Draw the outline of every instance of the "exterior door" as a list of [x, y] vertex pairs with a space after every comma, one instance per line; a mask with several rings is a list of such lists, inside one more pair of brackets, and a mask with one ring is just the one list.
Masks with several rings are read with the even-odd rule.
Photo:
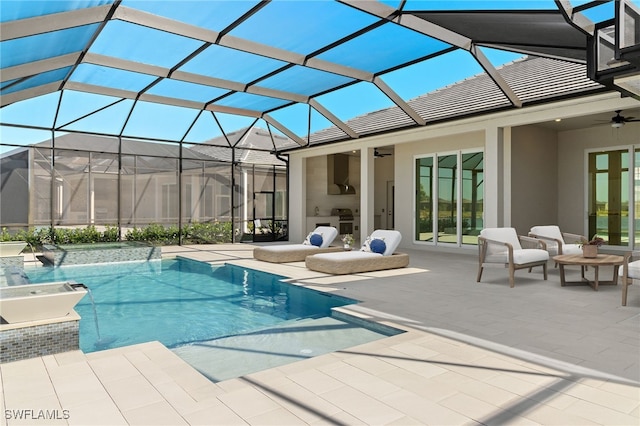
[[605, 239], [609, 245], [618, 246], [629, 246], [629, 175], [630, 155], [628, 149], [593, 152], [588, 154], [588, 238], [597, 235]]

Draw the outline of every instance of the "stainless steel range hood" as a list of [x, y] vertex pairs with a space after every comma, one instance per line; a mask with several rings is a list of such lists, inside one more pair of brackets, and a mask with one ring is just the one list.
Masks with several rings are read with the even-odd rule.
[[333, 154], [327, 156], [328, 185], [327, 192], [332, 195], [345, 194], [356, 194], [355, 187], [349, 184], [349, 156], [345, 154]]

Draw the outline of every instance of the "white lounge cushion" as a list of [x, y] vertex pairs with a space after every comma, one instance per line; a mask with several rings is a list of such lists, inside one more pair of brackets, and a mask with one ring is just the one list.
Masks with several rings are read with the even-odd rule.
[[384, 256], [381, 254], [370, 252], [354, 250], [355, 251], [345, 251], [341, 252], [325, 253], [315, 254], [314, 256], [319, 259], [338, 261], [358, 260], [363, 259], [369, 259]]
[[306, 245], [310, 245], [313, 247], [315, 247], [308, 242], [313, 234], [318, 234], [322, 236], [322, 244], [318, 247], [322, 248], [326, 248], [334, 241], [338, 234], [338, 230], [334, 227], [328, 226], [317, 226], [307, 237], [307, 238], [303, 244]]
[[370, 253], [371, 249], [368, 247], [371, 241], [378, 239], [383, 240], [386, 247], [383, 253], [384, 256], [388, 256], [393, 254], [401, 241], [402, 237], [401, 232], [394, 230], [376, 230], [366, 239], [361, 251]]
[[277, 253], [283, 253], [298, 250], [307, 250], [311, 252], [316, 251], [319, 247], [309, 244], [281, 244], [277, 245], [270, 245], [261, 248]]
[[[636, 260], [638, 261], [629, 262], [628, 266], [629, 268], [629, 272], [628, 276], [631, 278], [636, 279], [640, 279], [640, 260]], [[619, 276], [623, 277], [624, 273], [624, 266], [621, 266], [618, 271]]]

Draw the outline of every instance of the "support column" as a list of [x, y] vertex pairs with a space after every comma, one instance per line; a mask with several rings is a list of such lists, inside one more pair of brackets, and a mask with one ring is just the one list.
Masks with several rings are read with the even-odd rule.
[[306, 215], [306, 159], [300, 156], [291, 155], [289, 161], [289, 213], [288, 220], [289, 242], [299, 242], [303, 241], [306, 235], [305, 229]]
[[488, 126], [485, 131], [484, 173], [485, 185], [484, 222], [483, 227], [495, 227], [510, 226], [511, 220], [511, 169], [510, 165], [511, 147], [511, 128], [502, 128], [495, 126]]
[[375, 194], [374, 185], [375, 161], [373, 148], [363, 148], [361, 151], [361, 167], [360, 209], [360, 237], [361, 241], [373, 232], [374, 228], [374, 198]]

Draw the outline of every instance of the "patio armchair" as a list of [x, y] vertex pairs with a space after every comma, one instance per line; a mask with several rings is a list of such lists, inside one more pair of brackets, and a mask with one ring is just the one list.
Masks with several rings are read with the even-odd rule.
[[514, 228], [504, 227], [506, 228], [486, 228], [481, 231], [478, 239], [479, 259], [477, 282], [480, 282], [484, 266], [491, 265], [501, 264], [509, 269], [509, 279], [510, 287], [514, 288], [514, 271], [520, 269], [530, 269], [536, 266], [542, 266], [544, 276], [544, 280], [547, 280], [547, 263], [549, 258], [549, 254], [546, 249], [546, 245], [544, 241], [535, 238], [524, 236], [519, 236]]
[[[632, 284], [634, 279], [640, 279], [640, 256], [640, 252], [630, 252], [625, 254], [623, 265], [618, 271], [619, 277], [622, 277], [622, 297], [621, 302], [622, 306], [627, 306], [627, 300], [628, 286]], [[633, 260], [634, 258], [639, 260]]]
[[558, 225], [545, 225], [543, 226], [535, 226], [531, 228], [528, 236], [544, 241], [546, 245], [546, 250], [549, 252], [550, 256], [574, 254], [582, 254], [582, 251], [580, 243], [585, 238], [581, 235], [563, 232], [562, 233]]

